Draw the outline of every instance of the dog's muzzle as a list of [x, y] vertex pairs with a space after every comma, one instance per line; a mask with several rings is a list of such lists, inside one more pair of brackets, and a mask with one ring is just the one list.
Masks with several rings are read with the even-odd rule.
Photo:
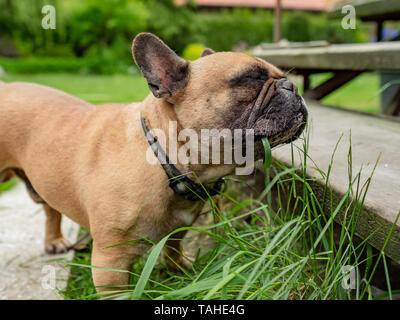
[[265, 83], [259, 94], [248, 119], [247, 128], [253, 128], [257, 140], [267, 136], [270, 143], [271, 147], [284, 143], [288, 143], [298, 138], [306, 125], [308, 112], [303, 98], [298, 93], [296, 86], [290, 81], [285, 78], [278, 79], [270, 78]]

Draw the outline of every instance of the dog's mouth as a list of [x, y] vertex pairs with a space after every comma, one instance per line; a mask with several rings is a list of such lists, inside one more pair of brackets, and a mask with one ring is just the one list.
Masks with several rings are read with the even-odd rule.
[[303, 98], [298, 94], [297, 89], [293, 83], [284, 78], [283, 79], [271, 81], [264, 86], [254, 106], [248, 121], [248, 127], [253, 128], [256, 142], [266, 137], [271, 147], [275, 147], [281, 144], [289, 143], [295, 140], [300, 136], [306, 125], [308, 112]]

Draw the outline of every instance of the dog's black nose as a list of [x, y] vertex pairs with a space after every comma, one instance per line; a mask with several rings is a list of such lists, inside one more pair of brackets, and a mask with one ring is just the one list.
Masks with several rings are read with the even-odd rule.
[[297, 93], [297, 89], [296, 85], [292, 82], [285, 78], [281, 78], [283, 79], [279, 79], [276, 83], [276, 87], [277, 89], [279, 88], [287, 90], [291, 92]]
[[297, 90], [296, 86], [290, 81], [285, 78], [284, 78], [277, 81], [277, 85], [278, 89], [280, 87], [283, 89], [287, 90], [291, 92], [296, 92]]

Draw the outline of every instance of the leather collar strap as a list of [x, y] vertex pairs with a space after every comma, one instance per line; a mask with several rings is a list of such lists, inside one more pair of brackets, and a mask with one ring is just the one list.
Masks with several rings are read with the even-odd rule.
[[165, 152], [155, 137], [151, 133], [147, 126], [144, 118], [140, 115], [142, 127], [147, 140], [169, 179], [169, 187], [177, 194], [190, 201], [196, 201], [200, 199], [204, 200], [219, 193], [224, 183], [224, 179], [221, 178], [215, 182], [211, 188], [198, 184], [179, 171], [174, 165], [170, 163], [169, 159]]

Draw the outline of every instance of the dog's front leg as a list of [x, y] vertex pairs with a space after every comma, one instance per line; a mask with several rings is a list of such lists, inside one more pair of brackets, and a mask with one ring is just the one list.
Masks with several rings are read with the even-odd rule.
[[[128, 287], [132, 266], [143, 253], [143, 245], [137, 244], [118, 245], [114, 247], [104, 247], [99, 240], [98, 242], [94, 237], [93, 243], [92, 258], [92, 275], [94, 284], [96, 287], [97, 292], [126, 290], [133, 289]], [[116, 243], [123, 243], [126, 239], [119, 241], [114, 242]], [[115, 269], [120, 271], [105, 270], [107, 269]]]

